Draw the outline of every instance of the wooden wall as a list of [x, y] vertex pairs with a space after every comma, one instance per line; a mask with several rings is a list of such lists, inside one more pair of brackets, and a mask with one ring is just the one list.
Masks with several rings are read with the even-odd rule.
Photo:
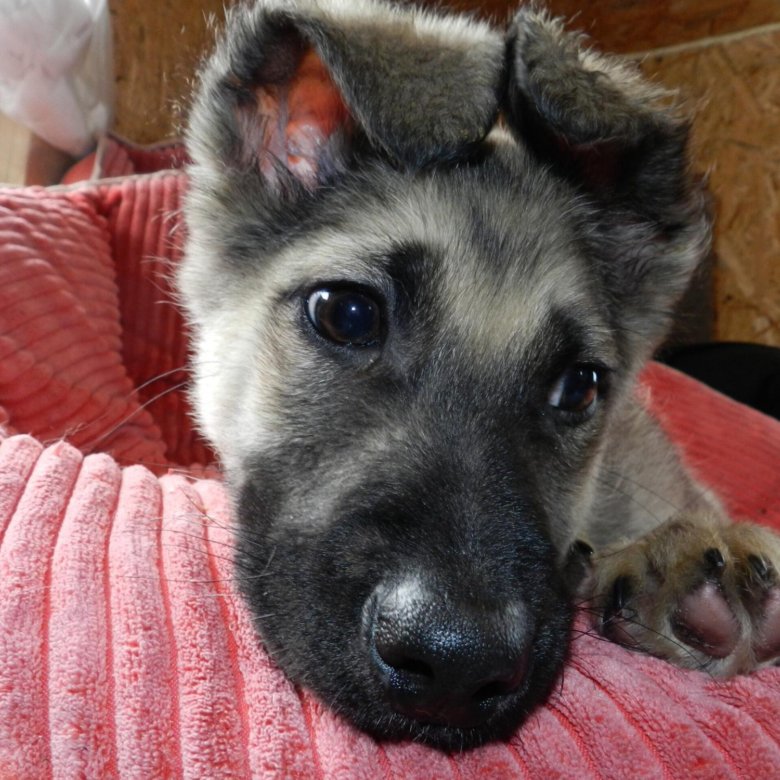
[[[776, 0], [549, 0], [547, 4], [554, 12], [574, 19], [572, 25], [587, 32], [602, 49], [640, 55], [641, 66], [649, 75], [683, 91], [696, 115], [694, 146], [697, 167], [708, 171], [717, 207], [715, 287], [715, 338], [780, 345], [780, 2]], [[137, 142], [149, 143], [178, 133], [195, 66], [212, 38], [211, 23], [223, 18], [223, 0], [110, 0], [115, 32], [117, 75], [116, 131]], [[479, 3], [479, 13], [501, 20], [508, 18], [508, 0], [448, 0], [451, 7], [472, 9]]]
[[780, 346], [780, 27], [724, 41], [648, 57], [643, 64], [644, 69], [664, 82], [683, 88], [696, 107], [693, 146], [697, 167], [708, 171], [716, 205], [715, 263], [715, 337], [724, 340], [741, 340]]
[[193, 77], [199, 62], [213, 39], [213, 28], [224, 19], [224, 7], [230, 0], [109, 0], [113, 28], [116, 89], [115, 131], [131, 140], [141, 143], [150, 143], [179, 134]]

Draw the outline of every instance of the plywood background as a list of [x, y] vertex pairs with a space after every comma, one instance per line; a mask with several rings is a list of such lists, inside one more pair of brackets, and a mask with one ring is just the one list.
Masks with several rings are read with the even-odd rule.
[[743, 340], [780, 346], [780, 28], [664, 55], [647, 57], [643, 64], [645, 71], [672, 85], [680, 85], [695, 105], [694, 155], [698, 166], [709, 172], [710, 186], [716, 201], [715, 336], [724, 340]]
[[[648, 74], [682, 90], [696, 110], [695, 156], [698, 167], [709, 170], [719, 216], [716, 234], [715, 303], [715, 338], [780, 345], [780, 0], [548, 0], [552, 11], [574, 19], [573, 25], [588, 32], [599, 46], [612, 51], [645, 53], [641, 65]], [[148, 144], [179, 132], [193, 73], [212, 36], [211, 27], [224, 17], [222, 0], [110, 0], [115, 32], [117, 79], [116, 131], [133, 140]], [[513, 4], [503, 0], [449, 0], [448, 5], [500, 19], [506, 19]]]

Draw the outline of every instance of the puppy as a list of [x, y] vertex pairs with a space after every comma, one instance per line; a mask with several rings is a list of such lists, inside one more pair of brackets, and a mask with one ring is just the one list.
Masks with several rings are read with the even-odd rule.
[[391, 7], [377, 0], [264, 0], [232, 11], [222, 40], [202, 71], [188, 131], [191, 185], [186, 207], [189, 241], [178, 282], [194, 335], [194, 400], [200, 425], [221, 456], [238, 515], [237, 570], [264, 644], [286, 673], [363, 729], [384, 738], [415, 738], [447, 749], [507, 736], [548, 693], [565, 659], [574, 598], [588, 598], [604, 635], [675, 663], [729, 676], [775, 662], [780, 650], [780, 547], [776, 536], [756, 526], [730, 524], [719, 505], [683, 471], [670, 444], [634, 400], [634, 379], [669, 327], [671, 313], [709, 243], [710, 225], [701, 184], [688, 172], [687, 126], [668, 99], [623, 62], [597, 54], [534, 6], [520, 9], [506, 32], [463, 17]]

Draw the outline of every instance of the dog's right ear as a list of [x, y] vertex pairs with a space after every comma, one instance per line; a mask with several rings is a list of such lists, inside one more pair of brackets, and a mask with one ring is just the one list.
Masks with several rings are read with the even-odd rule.
[[496, 116], [504, 72], [504, 37], [486, 25], [459, 17], [436, 16], [416, 9], [400, 9], [378, 2], [343, 3], [338, 0], [263, 0], [250, 8], [241, 6], [230, 12], [224, 38], [201, 75], [201, 85], [190, 119], [188, 147], [197, 165], [219, 170], [256, 171], [276, 195], [314, 190], [346, 167], [357, 148], [379, 153], [400, 167], [416, 167], [457, 155], [488, 132]]

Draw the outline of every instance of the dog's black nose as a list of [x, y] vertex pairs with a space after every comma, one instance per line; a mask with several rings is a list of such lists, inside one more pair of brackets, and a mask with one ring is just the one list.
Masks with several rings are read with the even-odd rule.
[[528, 665], [530, 633], [522, 605], [514, 600], [500, 607], [482, 604], [477, 600], [464, 601], [436, 595], [414, 579], [380, 591], [375, 595], [370, 645], [373, 663], [378, 670], [391, 704], [398, 711], [419, 721], [466, 728], [480, 725], [513, 693], [521, 687]]

